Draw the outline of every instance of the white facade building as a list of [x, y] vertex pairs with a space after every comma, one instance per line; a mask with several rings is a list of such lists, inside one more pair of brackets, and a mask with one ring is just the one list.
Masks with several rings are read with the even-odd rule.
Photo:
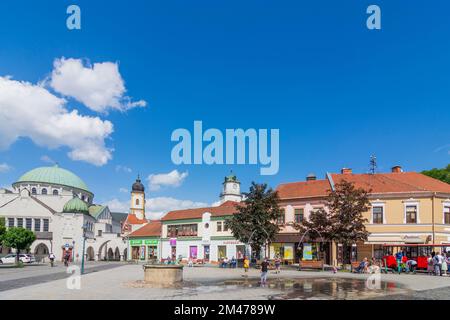
[[[57, 166], [37, 168], [26, 173], [16, 182], [12, 184], [12, 190], [0, 189], [0, 217], [5, 217], [6, 227], [22, 227], [34, 231], [36, 238], [29, 251], [39, 259], [46, 258], [51, 251], [55, 254], [57, 260], [62, 260], [65, 253], [69, 253], [74, 261], [80, 261], [82, 257], [83, 233], [86, 237], [85, 252], [87, 260], [121, 260], [127, 257], [127, 245], [122, 233], [122, 225], [128, 215], [121, 213], [111, 213], [108, 207], [93, 204], [94, 195], [80, 178], [71, 172]], [[11, 252], [11, 248], [0, 248], [0, 254], [6, 254]]]
[[225, 178], [219, 206], [172, 211], [166, 214], [161, 220], [162, 224], [161, 241], [162, 250], [161, 251], [162, 259], [166, 259], [201, 260], [206, 263], [215, 263], [224, 258], [232, 259], [230, 258], [242, 259], [246, 252], [246, 245], [235, 239], [232, 234], [225, 224], [226, 219], [230, 218], [236, 211], [236, 207], [242, 198], [240, 191], [240, 184], [235, 175], [232, 175]]

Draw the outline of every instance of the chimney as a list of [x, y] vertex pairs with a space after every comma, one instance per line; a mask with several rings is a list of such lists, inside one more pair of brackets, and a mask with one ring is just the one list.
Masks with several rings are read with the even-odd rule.
[[350, 168], [342, 168], [341, 170], [341, 174], [352, 174], [352, 169]]
[[392, 173], [399, 173], [403, 172], [402, 167], [398, 165], [395, 166], [391, 168]]
[[306, 180], [307, 181], [315, 181], [316, 179], [316, 175], [313, 173], [311, 173], [307, 175]]

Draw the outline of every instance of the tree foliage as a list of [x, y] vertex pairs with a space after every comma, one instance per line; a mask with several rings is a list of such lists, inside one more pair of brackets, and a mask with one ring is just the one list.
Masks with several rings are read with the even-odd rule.
[[439, 168], [434, 168], [430, 170], [428, 170], [422, 171], [422, 173], [433, 178], [437, 179], [450, 184], [450, 164], [444, 168], [438, 169]]
[[370, 203], [368, 197], [370, 191], [355, 187], [351, 182], [343, 181], [335, 185], [334, 190], [329, 192], [326, 201], [326, 205], [328, 212], [324, 209], [320, 209], [310, 214], [309, 220], [294, 226], [302, 232], [310, 229], [309, 235], [313, 240], [319, 237], [318, 233], [312, 230], [318, 230], [325, 241], [333, 241], [344, 244], [352, 244], [358, 241], [366, 241], [369, 234], [364, 225], [369, 221], [362, 214], [370, 209]]
[[28, 249], [36, 238], [35, 234], [30, 230], [20, 227], [9, 227], [3, 237], [3, 245], [17, 250], [17, 254], [16, 263], [20, 262], [19, 261], [19, 254], [21, 250]]
[[252, 182], [249, 192], [244, 194], [245, 199], [237, 208], [238, 212], [226, 222], [234, 237], [244, 243], [250, 243], [253, 252], [259, 252], [262, 246], [264, 246], [268, 241], [272, 241], [280, 228], [276, 223], [276, 219], [282, 213], [278, 205], [279, 200], [278, 193], [267, 186], [267, 184], [259, 184]]

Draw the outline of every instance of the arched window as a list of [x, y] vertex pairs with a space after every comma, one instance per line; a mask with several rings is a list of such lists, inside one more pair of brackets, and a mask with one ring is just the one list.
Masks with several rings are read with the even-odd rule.
[[31, 190], [31, 193], [34, 195], [38, 194], [37, 193], [36, 187], [35, 189], [34, 186]]
[[81, 200], [84, 201], [85, 200], [85, 196], [83, 195], [82, 194]]
[[139, 205], [139, 199], [136, 199], [135, 203], [136, 201], [136, 205]]
[[54, 189], [56, 190], [53, 190], [53, 195], [58, 195], [58, 193], [59, 195], [58, 190]]
[[41, 193], [44, 195], [47, 195], [47, 189], [45, 188], [43, 188]]

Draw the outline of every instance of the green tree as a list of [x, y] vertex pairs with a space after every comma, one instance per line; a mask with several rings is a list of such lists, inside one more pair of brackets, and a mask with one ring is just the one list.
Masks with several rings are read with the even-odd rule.
[[434, 168], [430, 170], [428, 170], [422, 171], [422, 173], [433, 178], [437, 179], [450, 184], [450, 164], [444, 168], [438, 169], [439, 168]]
[[28, 249], [36, 238], [34, 233], [30, 230], [19, 227], [9, 227], [3, 237], [3, 244], [8, 247], [16, 249], [16, 264], [19, 265], [19, 255], [21, 250]]
[[279, 227], [276, 223], [276, 219], [282, 213], [278, 205], [279, 201], [278, 193], [272, 189], [268, 188], [267, 184], [259, 184], [252, 182], [249, 192], [244, 194], [244, 201], [239, 204], [237, 208], [238, 212], [225, 222], [230, 229], [234, 237], [244, 243], [250, 243], [253, 253], [259, 253], [261, 248], [268, 242], [272, 241], [279, 230]]
[[[326, 201], [326, 206], [329, 210], [320, 209], [313, 212], [308, 219], [299, 224], [294, 225], [301, 232], [306, 232], [306, 230], [312, 230], [307, 234], [313, 239], [317, 239], [321, 235], [325, 241], [333, 241], [347, 245], [350, 245], [359, 241], [366, 241], [369, 234], [364, 225], [369, 221], [362, 214], [370, 209], [370, 202], [368, 197], [369, 191], [356, 187], [351, 183], [344, 180], [336, 185], [333, 191], [329, 191]], [[317, 230], [320, 234], [315, 232]]]
[[305, 234], [307, 232], [308, 237], [313, 240], [322, 238], [323, 241], [330, 241], [332, 233], [332, 225], [330, 221], [328, 213], [322, 208], [321, 208], [310, 213], [309, 219], [305, 219], [300, 223], [295, 223], [294, 227], [299, 230], [301, 235]]

